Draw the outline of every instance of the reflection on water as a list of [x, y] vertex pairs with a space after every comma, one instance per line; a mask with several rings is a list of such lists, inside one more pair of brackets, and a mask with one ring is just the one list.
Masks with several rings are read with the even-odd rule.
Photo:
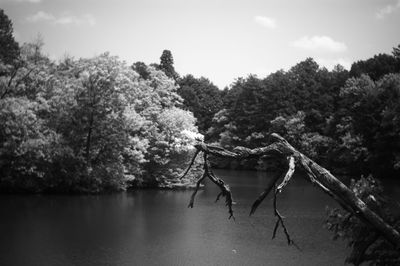
[[219, 176], [229, 183], [234, 194], [234, 199], [237, 203], [234, 207], [236, 221], [227, 219], [228, 213], [222, 201], [214, 204], [218, 189], [210, 183], [203, 190], [199, 192], [193, 209], [187, 209], [191, 191], [171, 191], [143, 190], [119, 194], [95, 196], [22, 196], [4, 195], [0, 196], [0, 265], [342, 265], [347, 252], [344, 242], [331, 240], [331, 235], [323, 226], [326, 205], [335, 206], [334, 202], [324, 194], [300, 178], [296, 177], [279, 198], [278, 204], [281, 211], [287, 218], [287, 226], [301, 251], [293, 247], [288, 247], [283, 233], [279, 231], [277, 239], [271, 240], [274, 219], [270, 199], [263, 203], [253, 217], [247, 217], [251, 204], [269, 180], [263, 173], [249, 172], [218, 171]]

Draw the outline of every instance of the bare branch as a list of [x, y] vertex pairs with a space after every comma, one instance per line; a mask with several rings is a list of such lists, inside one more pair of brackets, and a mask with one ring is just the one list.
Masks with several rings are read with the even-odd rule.
[[182, 176], [181, 175], [180, 179], [183, 179], [187, 174], [191, 168], [193, 164], [194, 163], [196, 158], [200, 151], [200, 150], [197, 149], [189, 165]]
[[282, 183], [277, 187], [277, 191], [279, 194], [282, 190], [288, 183], [293, 175], [295, 171], [295, 158], [292, 156], [291, 155], [288, 159], [288, 170], [286, 174], [283, 179]]
[[[224, 181], [216, 176], [215, 175], [212, 171], [208, 160], [207, 154], [208, 148], [201, 150], [205, 153], [203, 153], [204, 165], [204, 171], [202, 176], [197, 182], [195, 190], [192, 195], [188, 207], [193, 207], [195, 195], [196, 195], [199, 188], [200, 184], [204, 179], [206, 177], [207, 177], [220, 188], [221, 192], [218, 195], [216, 201], [218, 201], [221, 196], [225, 197], [226, 201], [225, 202], [228, 207], [229, 216], [229, 220], [231, 218], [236, 219], [233, 215], [233, 211], [232, 207], [233, 203], [232, 195], [230, 189], [228, 185], [226, 185]], [[195, 158], [200, 151], [200, 149], [198, 149], [195, 154], [193, 158], [190, 166], [192, 165], [195, 159]], [[188, 168], [183, 176], [189, 171], [190, 167], [188, 167]], [[203, 145], [199, 144], [199, 145], [204, 147], [206, 145]]]
[[281, 173], [277, 173], [271, 180], [265, 189], [259, 196], [253, 204], [249, 215], [250, 216], [255, 213], [256, 210], [261, 203], [275, 186], [276, 182], [282, 177], [282, 174]]
[[194, 202], [195, 197], [197, 193], [201, 183], [205, 178], [208, 175], [204, 172], [201, 178], [199, 178], [196, 184], [195, 190], [194, 191], [191, 196], [190, 202], [188, 206], [188, 207], [193, 208]]
[[[213, 183], [214, 183], [220, 188], [221, 192], [220, 194], [226, 198], [226, 206], [228, 206], [229, 218], [230, 219], [231, 218], [235, 219], [233, 215], [232, 205], [233, 205], [232, 195], [229, 186], [225, 184], [223, 180], [215, 176], [210, 167], [207, 156], [207, 153], [204, 153], [204, 169], [205, 173]], [[219, 199], [220, 195], [218, 195], [217, 199]]]
[[[223, 180], [214, 175], [214, 174], [209, 167], [207, 170], [210, 180], [214, 182], [221, 190], [221, 192], [220, 194], [225, 197], [226, 200], [225, 201], [227, 208], [228, 206], [229, 218], [227, 219], [233, 218], [234, 221], [235, 219], [233, 212], [232, 206], [233, 204], [233, 200], [231, 192], [229, 186], [225, 184]], [[219, 197], [216, 198], [219, 199]]]
[[279, 226], [280, 225], [281, 225], [284, 231], [284, 233], [286, 237], [288, 245], [294, 244], [294, 242], [291, 238], [289, 233], [284, 223], [284, 218], [279, 212], [277, 208], [277, 203], [276, 205], [277, 199], [277, 195], [279, 192], [280, 191], [276, 188], [275, 190], [273, 204], [274, 211], [274, 215], [278, 218], [275, 225], [272, 238], [273, 240], [276, 236], [276, 233]]
[[216, 202], [218, 202], [220, 198], [223, 194], [223, 192], [220, 192], [217, 196], [217, 197], [215, 201]]

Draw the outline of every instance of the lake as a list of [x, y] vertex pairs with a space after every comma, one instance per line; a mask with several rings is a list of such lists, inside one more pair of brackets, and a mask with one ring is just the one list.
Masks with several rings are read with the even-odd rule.
[[[281, 212], [286, 218], [286, 224], [292, 237], [300, 249], [287, 245], [283, 232], [279, 228], [276, 240], [271, 238], [275, 220], [273, 213], [271, 196], [261, 205], [253, 217], [248, 216], [251, 205], [268, 181], [268, 177], [265, 173], [220, 170], [215, 172], [230, 185], [234, 199], [237, 203], [234, 208], [236, 220], [228, 220], [228, 212], [223, 200], [214, 204], [219, 189], [209, 182], [197, 195], [193, 209], [187, 208], [192, 191], [140, 190], [125, 193], [93, 196], [39, 195], [0, 195], [0, 266], [15, 265], [142, 265], [344, 265], [345, 256], [349, 253], [345, 242], [331, 240], [332, 234], [323, 227], [327, 205], [336, 206], [333, 200], [299, 176], [295, 176], [284, 192], [279, 196], [278, 205]], [[387, 185], [390, 194], [400, 195], [400, 187], [398, 183]]]

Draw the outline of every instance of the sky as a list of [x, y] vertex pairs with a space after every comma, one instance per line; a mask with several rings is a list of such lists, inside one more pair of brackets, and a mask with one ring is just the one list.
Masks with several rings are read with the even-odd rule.
[[44, 51], [50, 58], [58, 60], [67, 55], [77, 58], [95, 56], [107, 51], [118, 56], [128, 64], [141, 61], [147, 64], [158, 63], [163, 50], [168, 48], [173, 54], [175, 70], [181, 75], [191, 74], [197, 77], [205, 76], [221, 89], [232, 84], [237, 78], [255, 74], [261, 78], [280, 69], [286, 70], [308, 57], [312, 57], [317, 63], [330, 69], [338, 63], [348, 69], [354, 61], [367, 59], [378, 53], [390, 53], [400, 42], [400, 0], [239, 0], [50, 0], [0, 0], [0, 6], [13, 22], [15, 39], [20, 43], [32, 41], [40, 34], [45, 42]]

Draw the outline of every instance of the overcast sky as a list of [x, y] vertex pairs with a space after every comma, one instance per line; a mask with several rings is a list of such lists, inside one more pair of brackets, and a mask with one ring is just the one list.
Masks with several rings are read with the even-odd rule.
[[251, 73], [263, 77], [279, 69], [287, 69], [308, 57], [312, 57], [320, 64], [329, 68], [338, 63], [348, 68], [353, 61], [369, 58], [378, 53], [391, 53], [392, 48], [400, 44], [400, 0], [270, 0], [112, 0], [0, 0], [0, 6], [13, 21], [15, 37], [20, 43], [33, 40], [39, 32], [43, 37], [45, 42], [44, 50], [51, 58], [60, 59], [65, 53], [75, 57], [91, 57], [106, 51], [118, 56], [129, 64], [138, 61], [149, 63], [158, 62], [163, 49], [171, 50], [175, 63], [175, 69], [182, 75], [190, 73], [197, 77], [205, 76], [222, 89], [239, 77], [245, 77]]

